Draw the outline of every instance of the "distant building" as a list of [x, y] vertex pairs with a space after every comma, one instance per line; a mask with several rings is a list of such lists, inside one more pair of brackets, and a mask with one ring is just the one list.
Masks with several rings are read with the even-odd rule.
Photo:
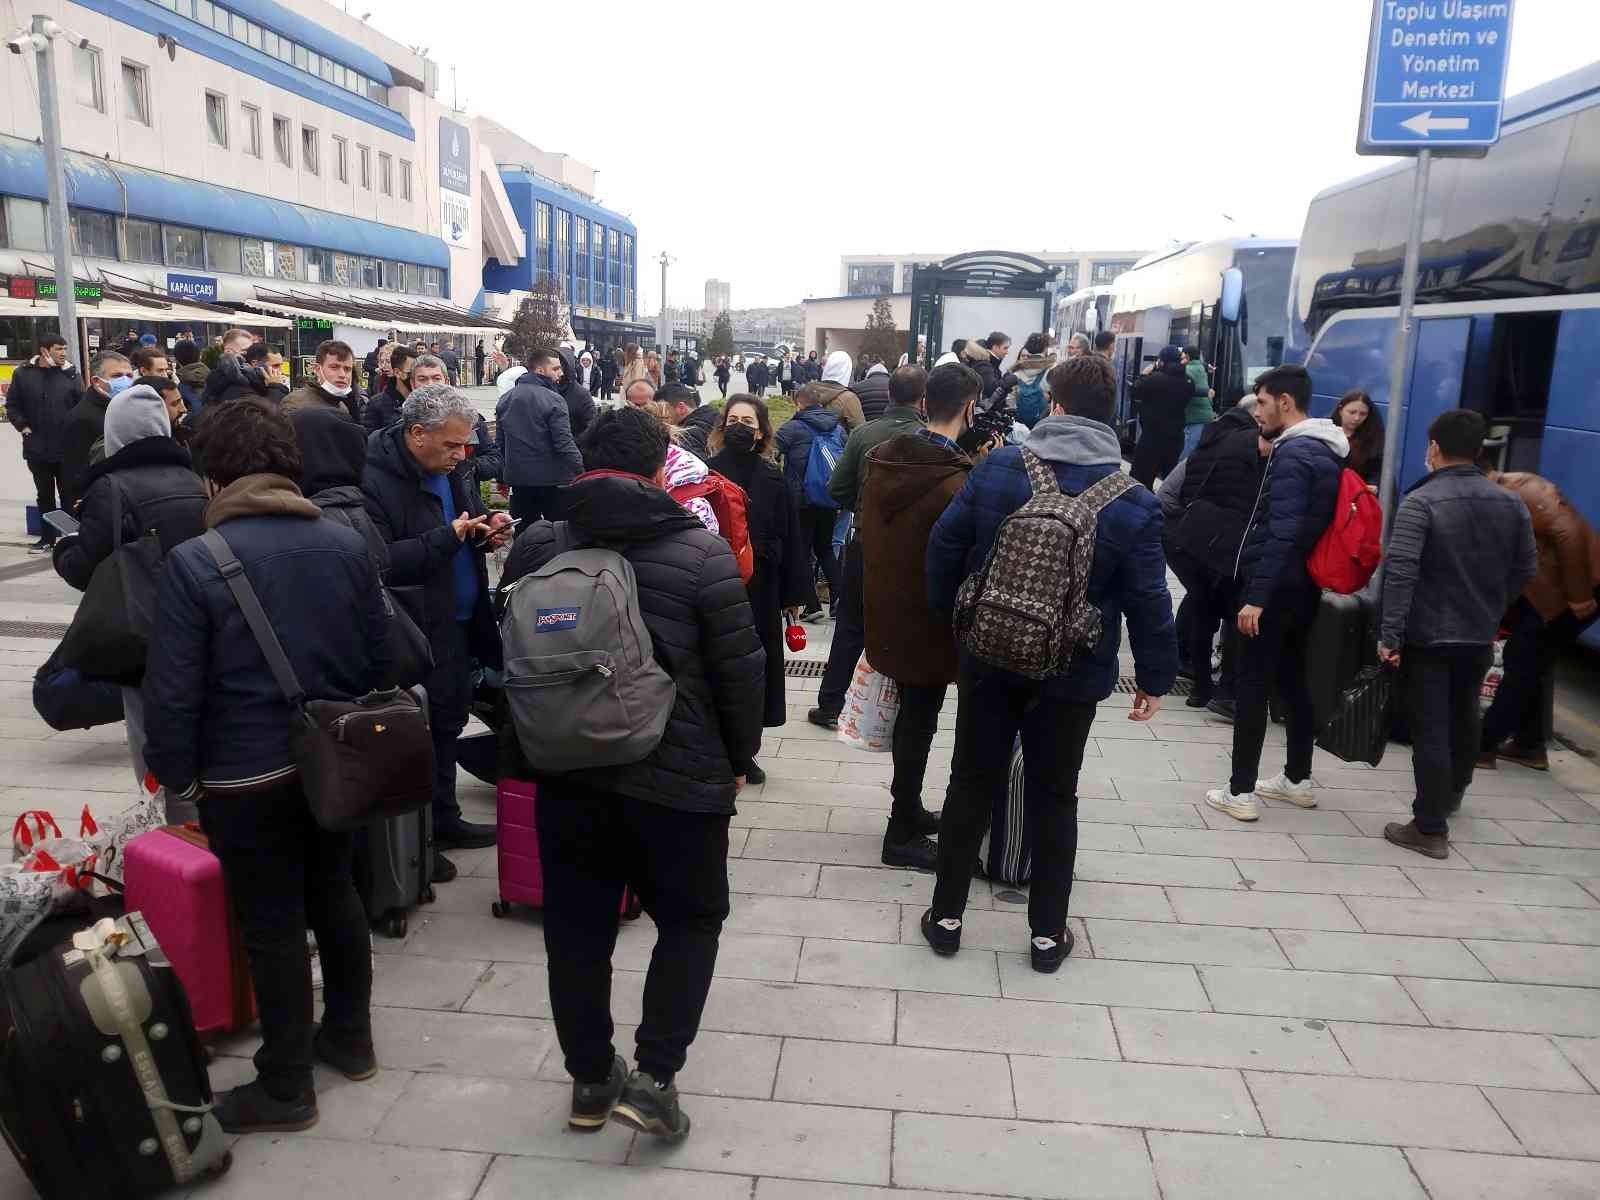
[[[852, 297], [908, 293], [912, 290], [915, 270], [942, 262], [953, 254], [893, 254], [889, 255], [848, 255], [841, 258], [839, 295]], [[1030, 255], [1060, 269], [1055, 294], [1063, 297], [1083, 287], [1111, 283], [1116, 276], [1131, 269], [1147, 250], [1068, 251], [1027, 251]]]
[[712, 278], [705, 281], [704, 311], [708, 318], [712, 318], [731, 309], [731, 283]]

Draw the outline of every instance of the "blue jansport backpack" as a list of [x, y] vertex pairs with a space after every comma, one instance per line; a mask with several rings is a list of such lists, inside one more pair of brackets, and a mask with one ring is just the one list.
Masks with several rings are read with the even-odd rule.
[[802, 496], [804, 504], [809, 507], [837, 509], [841, 506], [829, 494], [828, 486], [845, 446], [845, 432], [841, 423], [825, 433], [814, 429], [805, 471]]
[[1046, 371], [1040, 370], [1032, 380], [1027, 382], [1019, 382], [1016, 392], [1016, 419], [1030, 428], [1044, 417], [1047, 407], [1047, 396], [1045, 386]]

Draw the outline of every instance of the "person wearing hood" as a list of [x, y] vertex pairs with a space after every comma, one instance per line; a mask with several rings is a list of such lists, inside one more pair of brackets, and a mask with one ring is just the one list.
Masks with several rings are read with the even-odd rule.
[[842, 349], [830, 353], [821, 371], [822, 396], [825, 407], [837, 414], [849, 434], [867, 424], [859, 396], [851, 389], [853, 368], [851, 356]]
[[[221, 868], [249, 965], [262, 1032], [255, 1080], [216, 1097], [215, 1116], [229, 1134], [306, 1129], [318, 1120], [312, 1065], [317, 1058], [354, 1080], [376, 1072], [370, 1009], [372, 964], [369, 927], [352, 873], [354, 834], [327, 832], [313, 820], [297, 770], [283, 694], [208, 545], [194, 537], [168, 554], [157, 601], [162, 636], [153, 640], [144, 685], [147, 714], [146, 753], [153, 776], [171, 793], [198, 802], [200, 822]], [[202, 422], [195, 439], [195, 460], [211, 496], [203, 524], [226, 538], [308, 697], [353, 700], [380, 685], [387, 672], [387, 608], [376, 572], [360, 536], [323, 517], [296, 485], [302, 466], [290, 420], [273, 406], [248, 400], [223, 405]], [[315, 933], [324, 979], [322, 1020], [316, 1024], [306, 946], [308, 928]]]
[[1183, 452], [1185, 415], [1193, 393], [1193, 385], [1180, 363], [1180, 352], [1176, 346], [1161, 346], [1156, 362], [1134, 382], [1130, 395], [1137, 407], [1139, 435], [1130, 473], [1138, 481], [1153, 490], [1157, 478], [1164, 477], [1179, 461]]
[[383, 388], [368, 398], [362, 414], [363, 425], [372, 433], [391, 427], [399, 418], [402, 406], [412, 390], [409, 374], [416, 355], [410, 348], [399, 342], [390, 342], [379, 348], [377, 364], [379, 376], [384, 380]]
[[603, 376], [600, 368], [596, 363], [592, 354], [588, 349], [579, 354], [578, 363], [579, 369], [575, 379], [588, 390], [591, 397], [603, 395]]
[[193, 340], [180, 340], [175, 346], [174, 355], [177, 366], [177, 379], [185, 402], [192, 414], [200, 409], [210, 368], [202, 361], [200, 348]]
[[676, 443], [704, 461], [710, 457], [709, 438], [712, 429], [719, 423], [720, 411], [712, 406], [702, 404], [699, 390], [684, 384], [667, 384], [654, 399], [666, 406], [670, 420], [678, 431], [675, 438]]
[[969, 368], [953, 365], [935, 369], [928, 377], [925, 400], [927, 428], [891, 438], [871, 450], [857, 519], [864, 565], [864, 652], [869, 663], [898, 684], [901, 704], [892, 739], [893, 776], [890, 787], [893, 803], [881, 849], [883, 864], [932, 871], [937, 867], [937, 849], [929, 836], [938, 832], [939, 816], [925, 809], [922, 796], [929, 754], [949, 685], [957, 680], [957, 651], [950, 623], [929, 609], [926, 579], [926, 546], [934, 524], [965, 482], [974, 464], [955, 442], [971, 421], [981, 394], [981, 382]]
[[[22, 437], [23, 457], [34, 482], [39, 513], [55, 511], [59, 494], [65, 508], [67, 491], [63, 460], [63, 434], [69, 412], [83, 389], [76, 369], [67, 360], [65, 339], [59, 334], [50, 333], [39, 336], [36, 357], [16, 369], [6, 396], [7, 417]], [[38, 541], [31, 549], [39, 554], [47, 551], [55, 539], [54, 531], [46, 524]]]
[[83, 495], [88, 471], [96, 456], [96, 445], [103, 440], [105, 415], [111, 398], [134, 385], [135, 377], [130, 361], [118, 352], [107, 351], [94, 358], [90, 383], [67, 415], [61, 430], [62, 507], [70, 511], [77, 505]]
[[[786, 484], [795, 499], [801, 538], [821, 569], [828, 586], [831, 604], [836, 610], [840, 594], [840, 573], [838, 559], [833, 549], [832, 534], [840, 509], [807, 504], [803, 485], [816, 433], [831, 434], [839, 425], [839, 416], [822, 406], [823, 391], [820, 385], [802, 384], [794, 396], [796, 410], [793, 417], [776, 430], [775, 443]], [[801, 618], [809, 623], [823, 619], [823, 611], [813, 583], [808, 583], [808, 595]]]
[[1190, 345], [1181, 352], [1181, 364], [1191, 384], [1192, 393], [1184, 414], [1184, 439], [1180, 459], [1187, 459], [1193, 452], [1204, 429], [1216, 416], [1213, 401], [1215, 394], [1204, 362], [1197, 347]]
[[981, 407], [987, 410], [1003, 402], [1006, 389], [1000, 371], [1000, 366], [1009, 350], [1010, 342], [1009, 334], [997, 331], [990, 334], [988, 338], [965, 342], [960, 352], [962, 358], [980, 377], [983, 388], [983, 398]]
[[[1023, 761], [1024, 824], [1033, 871], [1028, 903], [1032, 966], [1043, 974], [1057, 970], [1074, 945], [1066, 920], [1077, 847], [1077, 780], [1097, 708], [1117, 687], [1122, 624], [1126, 617], [1137, 685], [1128, 719], [1143, 723], [1153, 717], [1177, 678], [1177, 649], [1162, 546], [1163, 520], [1159, 502], [1147, 489], [1135, 485], [1099, 510], [1087, 598], [1100, 609], [1102, 631], [1097, 643], [1078, 647], [1063, 673], [1036, 680], [1008, 672], [961, 651], [958, 666], [958, 710], [951, 775], [939, 833], [938, 875], [931, 905], [921, 918], [921, 931], [937, 954], [958, 952], [971, 877], [983, 836], [1009, 785], [1011, 748], [1020, 733]], [[1035, 496], [1029, 466], [1049, 469], [1063, 495], [1078, 495], [1121, 470], [1121, 447], [1112, 426], [1117, 381], [1108, 361], [1090, 355], [1061, 362], [1048, 373], [1051, 413], [1034, 427], [1026, 448], [1007, 446], [993, 451], [974, 471], [934, 527], [927, 545], [928, 606], [949, 621], [963, 580], [986, 564], [1002, 522]]]
[[557, 351], [562, 373], [557, 388], [566, 403], [573, 439], [579, 438], [592, 422], [596, 411], [590, 380], [590, 369], [581, 367], [571, 348], [563, 345]]
[[528, 372], [497, 404], [496, 432], [503, 481], [512, 486], [511, 515], [517, 519], [558, 519], [561, 488], [583, 471], [583, 462], [572, 432], [570, 409], [557, 384], [563, 371], [561, 356], [555, 350], [537, 350], [529, 357]]
[[[677, 690], [663, 736], [647, 756], [636, 763], [543, 776], [539, 781], [538, 836], [545, 869], [543, 923], [552, 1013], [566, 1068], [574, 1080], [569, 1124], [594, 1130], [612, 1119], [675, 1142], [690, 1133], [674, 1081], [697, 1030], [713, 977], [721, 928], [729, 910], [727, 867], [729, 823], [743, 779], [737, 770], [755, 759], [761, 740], [766, 664], [747, 594], [729, 545], [676, 503], [663, 487], [668, 434], [652, 413], [627, 406], [600, 413], [582, 444], [586, 471], [568, 489], [566, 519], [584, 541], [606, 545], [626, 557], [636, 577], [638, 606], [658, 661], [674, 679]], [[635, 1072], [615, 1050], [611, 1012], [611, 962], [617, 937], [616, 912], [626, 885], [635, 889], [656, 930], [638, 1031]], [[506, 587], [554, 559], [564, 545], [555, 523], [530, 523], [515, 540], [500, 584]], [[527, 776], [510, 722], [502, 738], [509, 774]]]
[[386, 541], [367, 510], [362, 489], [369, 435], [361, 426], [345, 417], [341, 409], [315, 403], [288, 411], [303, 465], [298, 480], [302, 494], [320, 509], [326, 517], [360, 534], [380, 580], [386, 579], [389, 568], [389, 550]]
[[1045, 416], [1048, 411], [1047, 373], [1056, 365], [1057, 357], [1048, 351], [1048, 343], [1044, 333], [1035, 333], [1029, 336], [1008, 378], [1012, 380], [1016, 396], [1015, 407], [1017, 420], [1030, 428]]
[[685, 351], [681, 360], [679, 381], [686, 386], [697, 390], [701, 384], [699, 365], [691, 351]]
[[359, 420], [359, 400], [354, 391], [354, 351], [348, 344], [341, 341], [325, 340], [316, 349], [311, 378], [283, 399], [281, 407], [288, 414], [303, 408], [320, 407], [348, 414], [352, 421]]
[[880, 362], [875, 362], [868, 368], [864, 377], [853, 385], [852, 390], [856, 393], [865, 421], [870, 422], [882, 416], [889, 406], [889, 370]]
[[[1239, 635], [1231, 779], [1226, 787], [1207, 791], [1206, 804], [1241, 821], [1258, 820], [1258, 796], [1306, 807], [1316, 807], [1311, 778], [1314, 726], [1307, 672], [1308, 637], [1320, 598], [1305, 561], [1334, 516], [1343, 464], [1350, 448], [1344, 433], [1330, 421], [1308, 417], [1313, 381], [1303, 366], [1287, 365], [1267, 371], [1256, 381], [1258, 423], [1272, 448], [1235, 566], [1241, 604], [1235, 619]], [[1268, 718], [1268, 693], [1274, 686], [1286, 709], [1287, 751], [1285, 769], [1268, 780], [1257, 780]]]
[[259, 396], [264, 394], [266, 385], [264, 374], [258, 369], [245, 370], [244, 357], [253, 343], [252, 335], [246, 330], [234, 328], [222, 335], [219, 352], [207, 375], [200, 401], [202, 406], [249, 395]]

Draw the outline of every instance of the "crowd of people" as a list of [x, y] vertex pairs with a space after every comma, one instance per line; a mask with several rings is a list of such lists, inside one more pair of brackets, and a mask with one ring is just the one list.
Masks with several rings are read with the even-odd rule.
[[[573, 1087], [570, 1125], [594, 1130], [613, 1118], [670, 1141], [690, 1131], [674, 1083], [698, 1029], [728, 908], [728, 828], [741, 789], [764, 782], [763, 732], [786, 724], [785, 625], [833, 619], [830, 653], [809, 722], [833, 731], [862, 660], [899, 686], [882, 862], [936, 875], [920, 931], [936, 954], [957, 954], [979, 844], [1008, 799], [1014, 746], [1021, 748], [1032, 967], [1053, 973], [1074, 948], [1067, 920], [1077, 842], [1077, 779], [1098, 707], [1116, 688], [1125, 625], [1137, 684], [1129, 720], [1150, 721], [1183, 673], [1194, 679], [1189, 700], [1233, 719], [1232, 776], [1205, 803], [1244, 822], [1258, 819], [1260, 797], [1314, 808], [1307, 640], [1320, 597], [1306, 560], [1334, 517], [1345, 470], [1372, 484], [1382, 470], [1382, 423], [1369, 395], [1349, 393], [1329, 420], [1310, 417], [1311, 377], [1297, 365], [1268, 370], [1239, 405], [1221, 413], [1198, 353], [1167, 346], [1139, 382], [1143, 430], [1130, 478], [1117, 432], [1109, 334], [1056, 348], [1034, 333], [1011, 364], [1008, 335], [959, 342], [934, 365], [857, 363], [844, 351], [742, 363], [752, 390], [727, 396], [728, 360], [710, 364], [724, 402], [704, 404], [696, 359], [628, 346], [611, 355], [551, 346], [500, 372], [493, 436], [445, 354], [391, 342], [374, 351], [363, 398], [351, 347], [333, 339], [317, 347], [311, 378], [291, 393], [248, 333], [230, 330], [203, 380], [179, 350], [176, 378], [158, 347], [100, 354], [85, 391], [50, 337], [12, 387], [10, 412], [40, 487], [59, 487], [81, 526], [53, 544], [56, 570], [80, 589], [115, 548], [154, 529], [165, 553], [150, 658], [141, 678], [123, 680], [134, 771], [160, 781], [172, 814], [195, 812], [222, 863], [248, 955], [262, 1023], [257, 1079], [219, 1099], [218, 1117], [229, 1132], [304, 1128], [315, 1122], [314, 1060], [361, 1080], [375, 1072], [367, 918], [353, 878], [354, 839], [314, 824], [295, 770], [282, 694], [201, 534], [224, 535], [310, 697], [347, 700], [396, 681], [386, 633], [399, 603], [425, 636], [433, 661], [424, 683], [435, 765], [431, 817], [438, 850], [494, 845], [497, 827], [465, 819], [455, 791], [458, 743], [480, 686], [508, 668], [496, 608], [508, 588], [538, 588], [555, 559], [594, 546], [624, 558], [654, 660], [676, 686], [655, 745], [637, 761], [542, 773], [529, 765], [531, 730], [501, 725], [500, 774], [537, 780], [551, 1010]], [[1600, 538], [1546, 480], [1482, 470], [1483, 417], [1451, 409], [1429, 427], [1426, 476], [1400, 502], [1384, 566], [1376, 654], [1400, 670], [1418, 784], [1412, 820], [1385, 828], [1390, 841], [1436, 859], [1448, 855], [1448, 823], [1477, 767], [1545, 759], [1536, 706], [1556, 648], [1597, 615]], [[615, 1048], [609, 1004], [611, 957], [625, 888], [656, 925], [633, 1069]], [[956, 689], [955, 745], [943, 805], [928, 803], [930, 748], [952, 684]], [[1506, 680], [1480, 730], [1477, 693], [1501, 621], [1507, 621]], [[1284, 769], [1259, 778], [1271, 696], [1288, 724]], [[325, 979], [325, 1017], [314, 1025], [304, 932], [315, 931]], [[774, 383], [793, 398], [795, 416], [776, 428], [762, 393]], [[509, 486], [509, 512], [485, 506], [486, 481]], [[1217, 631], [1224, 631], [1223, 682], [1210, 679]], [[448, 884], [456, 868], [439, 852], [431, 878]], [[1186, 590], [1175, 621], [1167, 567]], [[490, 580], [489, 556], [509, 547], [500, 579]], [[540, 609], [555, 629], [578, 618]]]

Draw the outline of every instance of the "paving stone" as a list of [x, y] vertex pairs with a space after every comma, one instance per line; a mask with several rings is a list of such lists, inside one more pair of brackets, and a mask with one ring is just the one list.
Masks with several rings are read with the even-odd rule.
[[815, 892], [820, 868], [816, 864], [794, 863], [771, 860], [740, 858], [728, 862], [729, 885], [731, 893], [794, 896], [809, 896]]
[[1183, 781], [1153, 780], [1121, 776], [1116, 776], [1117, 794], [1125, 802], [1168, 805], [1181, 804], [1196, 807], [1204, 804], [1205, 793], [1213, 784], [1200, 781]]
[[1221, 926], [1152, 922], [1113, 921], [1093, 919], [1086, 923], [1097, 958], [1128, 959], [1167, 963], [1205, 963], [1247, 966], [1289, 966], [1288, 962], [1267, 930]]
[[1199, 1012], [1175, 1012], [1113, 1007], [1112, 1016], [1124, 1057], [1130, 1060], [1207, 1066], [1234, 1067], [1349, 1075], [1350, 1069], [1322, 1021]]
[[842, 865], [873, 866], [881, 862], [881, 838], [820, 832], [807, 832], [776, 830], [755, 830], [744, 848], [747, 857]]
[[[962, 950], [997, 950], [1020, 953], [1027, 949], [1031, 934], [1025, 905], [1002, 911], [980, 910], [969, 911], [963, 916], [962, 935]], [[920, 918], [926, 910], [926, 905], [909, 904], [901, 906], [900, 943], [925, 947], [926, 943], [920, 931]], [[1083, 920], [1069, 917], [1068, 922], [1076, 940], [1072, 954], [1093, 957]]]
[[[318, 1122], [311, 1136], [342, 1141], [363, 1141], [371, 1139], [384, 1118], [413, 1078], [414, 1072], [388, 1069], [365, 1081], [353, 1081], [319, 1062], [312, 1066], [318, 1105]], [[218, 1056], [209, 1065], [209, 1078], [214, 1093], [251, 1083], [258, 1076], [251, 1058]], [[11, 1200], [13, 1195], [0, 1183], [0, 1197]], [[33, 1197], [31, 1189], [17, 1192], [18, 1197]]]
[[1600, 988], [1600, 948], [1524, 942], [1469, 939], [1464, 943], [1490, 971], [1495, 979], [1504, 981]]
[[780, 1100], [974, 1116], [1015, 1117], [1009, 1065], [1004, 1055], [898, 1045], [886, 1046], [789, 1038], [784, 1041], [774, 1098]]
[[1079, 850], [1116, 851], [1138, 853], [1144, 849], [1139, 836], [1131, 824], [1117, 824], [1106, 822], [1084, 822], [1079, 825]]
[[1330, 1026], [1357, 1075], [1431, 1082], [1450, 1082], [1542, 1090], [1589, 1092], [1584, 1080], [1544, 1037], [1520, 1033], [1475, 1031], [1336, 1022]]
[[856, 784], [877, 784], [886, 788], [892, 780], [892, 765], [887, 761], [888, 755], [876, 756], [881, 763], [842, 762], [838, 764], [837, 778], [840, 782]]
[[1339, 897], [1306, 893], [1274, 893], [1237, 890], [1182, 888], [1173, 887], [1167, 893], [1180, 921], [1199, 924], [1245, 926], [1261, 929], [1268, 928], [1356, 931], [1361, 928]]
[[[788, 981], [794, 980], [801, 944], [801, 938], [776, 935], [724, 932], [720, 936], [715, 971], [716, 977]], [[655, 945], [655, 937], [639, 937], [619, 942], [612, 958], [614, 968], [621, 970], [644, 971], [648, 969]]]
[[[794, 758], [763, 758], [763, 765], [768, 777], [767, 789], [771, 788], [775, 783], [779, 785], [803, 781], [833, 781], [839, 779], [840, 763], [836, 761]], [[764, 793], [764, 798], [772, 798]]]
[[1158, 1193], [1143, 1139], [1137, 1131], [1102, 1126], [1028, 1122], [902, 1113], [895, 1118], [894, 1179], [897, 1184], [936, 1189], [949, 1188], [1051, 1200], [1075, 1200], [1080, 1197], [1115, 1197], [1121, 1200], [1154, 1199]]
[[[1262, 800], [1258, 805], [1259, 819], [1248, 827], [1253, 832], [1291, 834], [1297, 833], [1347, 835], [1358, 831], [1352, 814], [1336, 810], [1306, 810], [1293, 805]], [[1197, 811], [1207, 827], [1222, 831], [1241, 832], [1241, 824], [1233, 817], [1211, 808], [1202, 802]], [[1381, 814], [1359, 814], [1377, 821], [1380, 826], [1393, 816]]]
[[[1511, 939], [1545, 940], [1540, 922], [1527, 909], [1510, 905], [1462, 900], [1400, 899], [1365, 897], [1350, 897], [1345, 902], [1367, 932], [1438, 937], [1490, 936]], [[1550, 909], [1554, 914], [1571, 910]]]
[[886, 814], [881, 811], [862, 808], [837, 807], [829, 810], [826, 832], [866, 836], [883, 837], [887, 822]]
[[1591, 1085], [1600, 1091], [1600, 1039], [1569, 1037], [1556, 1037], [1552, 1039], [1567, 1059], [1587, 1078]]
[[[675, 1077], [676, 1084], [685, 1095], [771, 1099], [781, 1045], [779, 1038], [721, 1032], [701, 1029], [688, 1051], [686, 1065]], [[619, 1023], [613, 1035], [614, 1049], [632, 1064], [636, 1057], [637, 1025]], [[571, 1077], [566, 1070], [562, 1053], [557, 1048], [542, 1063], [539, 1077], [546, 1081], [570, 1085]]]
[[1565, 821], [1581, 823], [1589, 823], [1600, 822], [1600, 808], [1593, 801], [1581, 798], [1572, 799], [1548, 798], [1541, 802]]
[[899, 940], [901, 908], [896, 904], [810, 898], [747, 896], [734, 905], [724, 928], [733, 932], [891, 942]]
[[1595, 1137], [1600, 1127], [1600, 1096], [1491, 1088], [1483, 1090], [1486, 1096], [1530, 1153], [1555, 1158], [1600, 1160], [1600, 1140]]
[[1310, 971], [1208, 966], [1200, 969], [1201, 978], [1215, 1011], [1328, 1020], [1335, 1019], [1403, 1024], [1425, 1024], [1427, 1020], [1398, 981], [1388, 976]]
[[[1449, 819], [1449, 836], [1452, 843], [1519, 844], [1519, 840], [1502, 823], [1485, 818], [1465, 818], [1458, 814]], [[1392, 816], [1380, 813], [1349, 813], [1347, 819], [1358, 827], [1360, 833], [1373, 838], [1382, 838], [1384, 826], [1393, 820]]]
[[1225, 859], [1143, 853], [1136, 854], [1098, 851], [1082, 851], [1076, 857], [1075, 878], [1108, 882], [1176, 885], [1181, 886], [1228, 887], [1237, 884], [1240, 875], [1231, 862]]
[[1461, 1200], [1505, 1200], [1509, 1197], [1554, 1198], [1585, 1200], [1600, 1195], [1600, 1166], [1590, 1163], [1429, 1150], [1414, 1150], [1406, 1152], [1423, 1182], [1433, 1196]]
[[1411, 937], [1392, 935], [1291, 930], [1282, 930], [1275, 936], [1296, 968], [1304, 969], [1413, 975], [1427, 977], [1486, 979], [1492, 977], [1460, 942], [1453, 939]]
[[679, 1145], [666, 1145], [651, 1137], [637, 1140], [629, 1161], [645, 1165], [667, 1164], [679, 1168], [877, 1184], [890, 1182], [891, 1114], [886, 1111], [764, 1101], [699, 1098], [687, 1110], [693, 1122], [693, 1135]]
[[750, 830], [746, 828], [730, 828], [728, 832], [728, 855], [730, 859], [739, 857], [743, 854], [749, 839]]
[[[187, 1190], [183, 1195], [194, 1200], [280, 1200], [289, 1195], [301, 1200], [393, 1200], [397, 1186], [403, 1182], [409, 1194], [435, 1200], [471, 1200], [491, 1160], [483, 1155], [397, 1145], [376, 1145], [306, 1136], [253, 1136], [240, 1139], [232, 1145], [233, 1166], [222, 1179]], [[31, 1188], [18, 1196], [32, 1196]]]
[[1433, 1024], [1446, 1027], [1588, 1036], [1600, 1036], [1600, 991], [1579, 988], [1447, 980], [1409, 979], [1401, 981]]
[[[466, 961], [463, 970], [470, 970], [473, 962], [495, 961], [546, 962], [543, 932], [537, 915], [519, 907], [505, 920], [496, 919], [488, 914], [461, 914], [442, 912], [412, 913], [411, 928], [402, 948], [403, 953], [435, 959]], [[382, 953], [387, 939], [374, 938], [375, 949]]]
[[431, 1075], [414, 1078], [376, 1133], [375, 1141], [408, 1147], [431, 1147], [617, 1163], [625, 1160], [632, 1138], [622, 1127], [612, 1126], [591, 1134], [572, 1132], [566, 1124], [571, 1102], [570, 1086], [556, 1083], [448, 1075]]
[[893, 800], [885, 788], [877, 786], [864, 786], [827, 781], [781, 780], [769, 777], [769, 781], [763, 787], [760, 799], [764, 803], [789, 803], [815, 807], [847, 807], [868, 809], [888, 813]]
[[1403, 791], [1380, 789], [1375, 784], [1371, 787], [1331, 788], [1318, 788], [1316, 795], [1319, 810], [1353, 813], [1375, 813], [1388, 814], [1388, 820], [1403, 814], [1408, 815], [1412, 812], [1412, 798]]
[[[924, 908], [931, 902], [934, 874], [880, 867], [866, 868], [831, 866], [825, 865], [820, 868], [820, 877], [816, 893], [818, 897], [848, 900], [883, 901], [917, 904]], [[969, 894], [968, 907], [992, 908], [988, 891], [981, 881], [975, 880]]]
[[1570, 880], [1543, 875], [1474, 871], [1468, 872], [1442, 871], [1413, 866], [1405, 869], [1406, 875], [1425, 897], [1443, 900], [1465, 900], [1562, 907], [1594, 908], [1600, 905], [1600, 901]]
[[1261, 1134], [1264, 1129], [1238, 1072], [1234, 1070], [1113, 1061], [1072, 1061], [1013, 1054], [1011, 1060], [1018, 1115], [1025, 1118], [1240, 1134]]
[[1274, 1137], [1518, 1153], [1521, 1147], [1478, 1089], [1460, 1085], [1254, 1072], [1244, 1074], [1268, 1132]]
[[1159, 827], [1203, 829], [1206, 825], [1196, 808], [1189, 804], [1170, 804], [1136, 803], [1109, 800], [1080, 805], [1080, 827], [1097, 822], [1124, 823], [1142, 827]]
[[741, 796], [738, 802], [738, 812], [731, 820], [732, 827], [746, 827], [811, 831], [827, 830], [830, 809], [819, 805], [788, 804], [746, 800]]
[[720, 978], [712, 985], [702, 1020], [702, 1029], [863, 1042], [890, 1042], [894, 1041], [895, 995], [892, 990], [812, 984], [785, 984]]
[[389, 1007], [421, 1009], [459, 1010], [478, 985], [480, 977], [489, 967], [489, 963], [435, 959], [404, 955], [375, 956], [373, 971], [373, 1003]]
[[1007, 999], [1054, 1001], [1083, 1004], [1115, 1004], [1173, 1008], [1183, 1010], [1205, 1010], [1208, 1006], [1193, 966], [1175, 964], [1069, 958], [1055, 974], [1042, 974], [1033, 970], [1027, 955], [999, 954], [1001, 992]]
[[609, 1200], [749, 1200], [752, 1180], [745, 1176], [655, 1168], [607, 1166], [550, 1159], [503, 1156], [495, 1159], [475, 1200], [524, 1200], [533, 1195], [545, 1200], [589, 1200], [601, 1196]]
[[[548, 1020], [552, 1018], [548, 989], [548, 967], [543, 964], [498, 963], [487, 968], [464, 1005], [464, 1011], [477, 1013]], [[610, 1007], [613, 1019], [625, 1023], [636, 1023], [642, 1019], [642, 999], [645, 977], [644, 972], [613, 970]]]
[[[1593, 946], [1600, 945], [1600, 910], [1546, 907], [1528, 907], [1521, 910], [1540, 927], [1544, 940], [1572, 944]], [[1491, 928], [1481, 932], [1495, 933]]]
[[1136, 920], [1171, 921], [1175, 914], [1165, 891], [1158, 886], [1076, 880], [1073, 884], [1070, 897], [1070, 910], [1076, 916]]
[[1188, 830], [1164, 828], [1141, 829], [1140, 836], [1146, 850], [1154, 854], [1188, 855], [1221, 858], [1277, 859], [1303, 861], [1307, 857], [1293, 839], [1286, 834], [1261, 832], [1254, 830]]
[[1414, 897], [1418, 894], [1417, 887], [1396, 867], [1251, 860], [1236, 860], [1236, 866], [1247, 887], [1257, 891]]
[[758, 1180], [755, 1192], [755, 1200], [988, 1200], [986, 1198], [966, 1193], [936, 1192], [898, 1188], [891, 1189], [866, 1186], [833, 1184], [769, 1178]]
[[540, 1063], [555, 1044], [554, 1024], [541, 1020], [515, 1019], [480, 1014], [374, 1007], [372, 1011], [374, 1041], [380, 1066], [414, 1071], [522, 1079], [535, 1079]]
[[1255, 1139], [1191, 1133], [1150, 1132], [1149, 1143], [1164, 1200], [1316, 1200], [1421, 1200], [1423, 1195], [1400, 1152], [1392, 1148], [1280, 1139]]
[[994, 953], [982, 950], [965, 950], [953, 957], [936, 956], [926, 945], [917, 946], [838, 941], [812, 938], [804, 943], [798, 978], [802, 982], [974, 995], [1000, 995]]
[[1081, 1059], [1118, 1059], [1120, 1055], [1109, 1015], [1104, 1006], [906, 992], [899, 994], [896, 1039], [899, 1044]]
[[1584, 878], [1600, 877], [1600, 849], [1568, 849], [1534, 846], [1473, 845], [1459, 849], [1456, 854], [1469, 860], [1474, 867], [1488, 872], [1522, 872]]
[[[1360, 836], [1296, 835], [1295, 839], [1312, 861], [1358, 864], [1387, 865], [1402, 867], [1411, 865], [1419, 859], [1415, 852], [1396, 846], [1380, 837]], [[1436, 869], [1455, 870], [1468, 870], [1469, 866], [1459, 852], [1446, 859], [1433, 862]]]

